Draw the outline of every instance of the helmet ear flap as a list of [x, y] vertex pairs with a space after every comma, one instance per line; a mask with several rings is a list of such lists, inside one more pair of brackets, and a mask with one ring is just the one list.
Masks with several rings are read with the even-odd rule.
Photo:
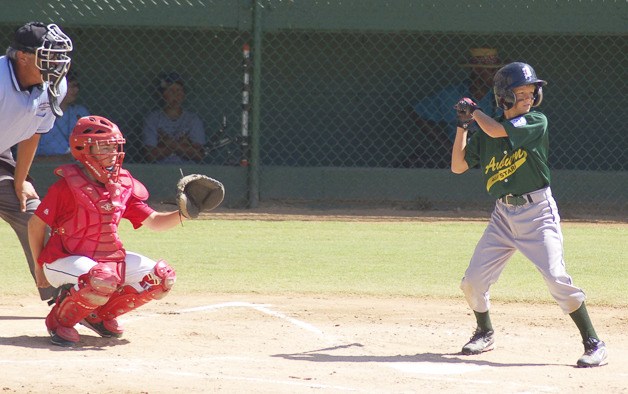
[[534, 98], [533, 102], [532, 107], [536, 107], [540, 105], [543, 99], [543, 90], [542, 86], [538, 85], [537, 86], [534, 93]]
[[504, 95], [500, 97], [500, 107], [505, 110], [509, 110], [510, 109], [515, 105], [516, 101], [516, 97], [514, 93], [510, 90], [509, 89], [504, 92]]

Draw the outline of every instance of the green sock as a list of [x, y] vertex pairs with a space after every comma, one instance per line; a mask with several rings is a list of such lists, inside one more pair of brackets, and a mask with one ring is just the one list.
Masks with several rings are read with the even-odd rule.
[[599, 339], [594, 329], [588, 313], [584, 301], [581, 306], [575, 311], [569, 314], [572, 319], [575, 323], [581, 334], [583, 341], [587, 340], [588, 338], [592, 338]]
[[478, 328], [482, 331], [492, 331], [493, 329], [492, 325], [488, 311], [482, 313], [474, 311], [474, 312], [476, 319]]

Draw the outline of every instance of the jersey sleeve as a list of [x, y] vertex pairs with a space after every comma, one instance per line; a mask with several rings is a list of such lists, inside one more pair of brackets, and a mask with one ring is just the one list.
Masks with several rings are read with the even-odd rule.
[[477, 131], [469, 137], [465, 150], [465, 160], [469, 168], [472, 168], [478, 165], [480, 161], [480, 148], [479, 150], [480, 143], [479, 138], [481, 131]]
[[65, 179], [60, 179], [51, 186], [50, 187], [36, 210], [34, 214], [37, 216], [49, 226], [54, 228], [62, 219], [62, 216], [72, 215], [74, 212], [72, 203], [73, 195], [66, 182]]
[[130, 221], [134, 229], [141, 228], [142, 224], [155, 210], [143, 201], [139, 199], [132, 195], [127, 202], [125, 211], [122, 217]]
[[537, 112], [531, 112], [526, 114], [509, 120], [505, 120], [501, 122], [505, 129], [512, 144], [514, 149], [526, 147], [544, 137], [547, 133], [547, 119], [544, 114]]
[[51, 112], [45, 115], [43, 120], [38, 127], [36, 131], [37, 134], [43, 134], [49, 132], [52, 128], [54, 126], [54, 122], [56, 118], [54, 114]]

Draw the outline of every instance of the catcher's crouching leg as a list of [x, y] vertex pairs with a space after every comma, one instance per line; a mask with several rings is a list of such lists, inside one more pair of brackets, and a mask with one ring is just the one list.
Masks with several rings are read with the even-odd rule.
[[151, 301], [164, 298], [172, 288], [176, 280], [176, 274], [174, 270], [168, 263], [163, 260], [159, 260], [155, 266], [154, 271], [145, 276], [140, 283], [144, 290], [139, 293], [134, 287], [126, 285], [113, 294], [107, 303], [95, 310], [80, 323], [93, 330], [103, 337], [121, 337], [124, 330], [122, 326], [117, 322], [116, 318], [123, 314], [138, 308]]
[[79, 336], [74, 326], [86, 316], [100, 306], [106, 304], [110, 297], [119, 285], [120, 279], [116, 272], [109, 265], [97, 264], [86, 273], [80, 276], [77, 285], [62, 291], [52, 309], [46, 318], [45, 322], [53, 343], [62, 346], [71, 346], [80, 340]]

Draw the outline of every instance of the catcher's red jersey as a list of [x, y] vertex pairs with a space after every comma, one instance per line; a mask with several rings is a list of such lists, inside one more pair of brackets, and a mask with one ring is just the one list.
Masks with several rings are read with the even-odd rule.
[[[80, 255], [89, 257], [96, 261], [124, 261], [125, 251], [117, 233], [118, 224], [123, 216], [129, 219], [135, 228], [140, 227], [142, 222], [154, 211], [142, 201], [148, 197], [148, 193], [143, 185], [132, 177], [128, 171], [120, 170], [120, 182], [113, 187], [106, 187], [89, 179], [77, 165], [65, 165], [56, 169], [55, 173], [64, 178], [51, 187], [35, 214], [50, 226], [52, 230], [51, 238], [44, 248], [39, 258], [39, 264], [50, 263], [59, 258], [71, 255]], [[49, 200], [57, 202], [52, 206]]]

